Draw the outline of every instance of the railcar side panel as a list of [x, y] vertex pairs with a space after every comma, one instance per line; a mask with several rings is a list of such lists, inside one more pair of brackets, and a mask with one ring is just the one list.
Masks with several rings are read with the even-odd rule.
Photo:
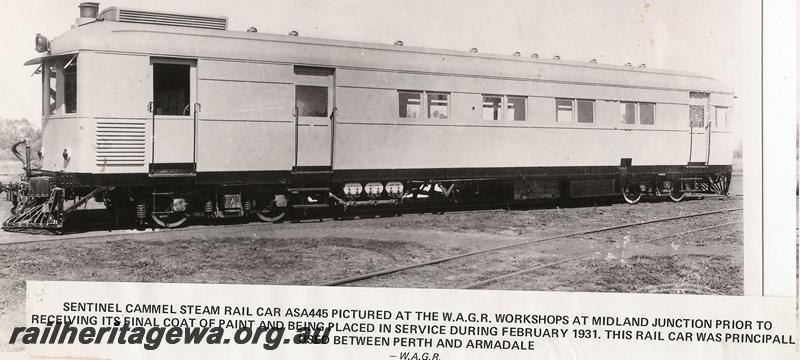
[[[688, 162], [689, 133], [675, 130], [625, 130], [602, 128], [538, 128], [484, 127], [466, 125], [432, 126], [425, 124], [400, 124], [385, 126], [348, 123], [340, 123], [337, 129], [334, 169], [450, 168], [560, 166], [619, 166], [621, 158], [631, 158], [634, 165], [679, 165]], [[688, 144], [684, 148], [675, 144]]]
[[730, 131], [724, 131], [712, 130], [711, 141], [710, 139], [711, 148], [709, 160], [709, 165], [731, 165], [733, 162], [733, 153], [735, 138], [734, 133]]
[[294, 129], [291, 122], [283, 122], [243, 121], [228, 120], [224, 121], [200, 121], [198, 132], [198, 157], [197, 170], [201, 172], [242, 171], [290, 170], [293, 164], [294, 154], [293, 140], [294, 136]]
[[547, 97], [528, 97], [527, 101], [528, 111], [526, 122], [530, 123], [531, 126], [550, 126], [555, 123], [556, 115], [556, 103], [555, 98]]
[[151, 96], [153, 84], [149, 56], [143, 55], [125, 55], [91, 52], [81, 52], [79, 58], [78, 96], [79, 112], [81, 116], [101, 118], [121, 118], [148, 119], [152, 116], [147, 110], [147, 103], [153, 100]]
[[[451, 100], [453, 105], [450, 109], [451, 119], [452, 124], [481, 124], [486, 125], [486, 120], [482, 120], [482, 107], [483, 99], [481, 94], [455, 92], [451, 94]], [[503, 120], [492, 120], [496, 123], [503, 122]], [[397, 116], [397, 114], [393, 114], [392, 115]]]
[[[81, 118], [70, 115], [62, 115], [60, 116], [51, 116], [42, 130], [42, 169], [54, 171], [77, 172], [90, 172], [96, 170], [93, 166], [94, 151], [91, 147], [94, 127], [91, 119]], [[66, 160], [63, 155], [65, 150], [69, 153], [70, 159]]]
[[610, 100], [595, 100], [594, 105], [594, 126], [598, 127], [609, 128], [621, 127], [622, 123], [620, 120], [620, 105], [618, 101]]
[[199, 116], [203, 121], [226, 121], [281, 122], [292, 121], [292, 95], [293, 87], [289, 84], [254, 82], [234, 81], [200, 80], [199, 86], [201, 110]]
[[343, 86], [336, 87], [336, 96], [338, 112], [337, 123], [375, 123], [392, 124], [396, 122], [398, 109], [397, 91], [388, 89], [358, 88]]
[[[86, 51], [78, 54], [78, 119], [72, 123], [77, 127], [75, 136], [65, 136], [65, 132], [60, 134], [61, 141], [75, 141], [72, 146], [63, 145], [71, 149], [71, 160], [68, 162], [63, 160], [63, 151], [57, 141], [47, 143], [59, 147], [46, 153], [46, 159], [55, 156], [55, 161], [48, 161], [46, 169], [102, 174], [144, 173], [152, 156], [152, 118], [147, 110], [147, 104], [151, 100], [152, 78], [148, 56], [138, 55], [125, 55]], [[52, 127], [48, 124], [46, 132], [53, 131], [60, 132], [65, 130]], [[69, 162], [67, 167], [59, 166]], [[75, 167], [68, 169], [74, 163]]]
[[689, 114], [688, 105], [684, 104], [658, 103], [656, 107], [656, 111], [655, 126], [660, 128], [671, 129], [680, 129], [687, 133], [689, 132]]
[[[198, 61], [200, 80], [238, 81], [241, 82], [259, 82], [283, 84], [287, 84], [292, 83], [293, 79], [292, 66], [283, 64], [272, 64], [244, 61], [246, 60], [214, 60], [205, 58]], [[266, 59], [259, 59], [262, 61]]]
[[290, 170], [293, 157], [293, 134], [291, 66], [208, 60], [200, 60], [198, 64], [198, 88], [201, 110], [198, 115], [197, 170], [201, 172]]

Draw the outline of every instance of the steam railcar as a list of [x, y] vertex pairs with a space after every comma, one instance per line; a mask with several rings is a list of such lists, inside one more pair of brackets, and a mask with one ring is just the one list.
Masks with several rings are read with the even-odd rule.
[[112, 7], [98, 13], [95, 4], [85, 3], [73, 29], [50, 41], [37, 35], [37, 47], [44, 55], [26, 63], [41, 67], [43, 144], [41, 169], [33, 169], [28, 159], [25, 182], [9, 188], [16, 207], [4, 227], [63, 227], [64, 218], [90, 198], [103, 199], [112, 210], [167, 227], [178, 226], [190, 217], [240, 217], [252, 215], [266, 221], [280, 220], [288, 210], [319, 207], [396, 206], [425, 195], [452, 201], [491, 193], [512, 201], [619, 195], [632, 204], [645, 195], [661, 195], [679, 202], [687, 192], [727, 192], [732, 161], [732, 89], [716, 80], [700, 75], [635, 66], [618, 66], [513, 55], [509, 56], [378, 44], [306, 38], [293, 33], [285, 36], [227, 30], [227, 18], [150, 12]]

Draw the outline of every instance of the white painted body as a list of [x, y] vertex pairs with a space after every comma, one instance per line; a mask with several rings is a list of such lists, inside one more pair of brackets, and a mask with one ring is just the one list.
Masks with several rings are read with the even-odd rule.
[[[572, 62], [543, 60], [261, 34], [124, 23], [105, 21], [81, 26], [52, 41], [52, 56], [79, 53], [77, 114], [44, 117], [44, 170], [99, 174], [147, 173], [150, 162], [184, 162], [193, 158], [198, 172], [256, 171], [289, 171], [295, 166], [332, 166], [333, 170], [569, 166], [617, 166], [622, 158], [631, 158], [634, 165], [679, 165], [706, 160], [709, 165], [731, 165], [733, 152], [732, 111], [726, 128], [711, 128], [711, 151], [707, 151], [706, 129], [689, 129], [689, 91], [710, 93], [706, 122], [711, 120], [713, 106], [732, 107], [733, 92], [713, 79], [690, 74]], [[151, 57], [194, 59], [192, 101], [201, 105], [200, 113], [157, 120], [154, 134], [153, 115], [146, 110], [153, 91]], [[295, 130], [295, 85], [305, 83], [293, 70], [295, 64], [333, 68], [329, 110], [338, 109], [336, 119], [323, 118], [299, 119], [303, 129]], [[449, 119], [399, 118], [398, 90], [440, 91], [450, 93]], [[115, 124], [137, 130], [144, 146], [140, 153], [131, 153], [131, 161], [111, 161], [98, 146], [104, 130]], [[482, 120], [482, 94], [526, 96], [527, 120]], [[594, 99], [594, 124], [556, 123], [555, 98]], [[656, 103], [655, 125], [626, 125], [620, 119], [620, 100]], [[334, 133], [332, 164], [330, 159], [330, 133]], [[63, 148], [71, 152], [70, 162], [62, 158]], [[690, 137], [694, 143], [690, 160]]]

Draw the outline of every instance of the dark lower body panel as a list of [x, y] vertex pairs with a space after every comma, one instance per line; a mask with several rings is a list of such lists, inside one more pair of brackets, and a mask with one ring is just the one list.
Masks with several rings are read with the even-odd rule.
[[70, 188], [105, 186], [168, 186], [207, 185], [298, 185], [340, 183], [355, 181], [444, 181], [507, 180], [546, 178], [578, 178], [631, 177], [657, 175], [670, 176], [687, 176], [731, 173], [732, 165], [644, 165], [640, 166], [580, 166], [558, 167], [508, 167], [486, 168], [428, 168], [406, 169], [382, 169], [291, 171], [254, 171], [202, 172], [182, 177], [153, 177], [146, 173], [134, 174], [98, 174], [76, 173], [56, 173], [56, 182], [59, 186]]
[[101, 201], [119, 217], [134, 217], [142, 223], [149, 215], [157, 225], [164, 227], [180, 226], [190, 217], [218, 218], [255, 216], [264, 221], [280, 220], [290, 208], [300, 210], [335, 207], [343, 211], [358, 206], [398, 206], [424, 199], [435, 199], [454, 203], [496, 201], [507, 203], [521, 201], [551, 200], [602, 197], [622, 194], [624, 200], [634, 205], [643, 195], [668, 196], [679, 202], [685, 193], [706, 193], [727, 194], [732, 165], [714, 165], [628, 166], [624, 163], [620, 166], [400, 169], [332, 170], [324, 168], [242, 172], [194, 172], [193, 168], [179, 169], [175, 168], [143, 174], [92, 174], [39, 172], [8, 191], [13, 204], [12, 217], [3, 223], [3, 228], [62, 228], [65, 217], [91, 199]]

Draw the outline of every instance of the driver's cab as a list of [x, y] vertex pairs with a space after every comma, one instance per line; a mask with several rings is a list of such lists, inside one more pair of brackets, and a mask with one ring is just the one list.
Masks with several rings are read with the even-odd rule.
[[77, 52], [63, 55], [47, 56], [29, 61], [26, 65], [39, 65], [36, 71], [41, 74], [42, 142], [41, 156], [43, 169], [55, 171], [79, 171], [80, 164], [72, 160], [80, 150], [80, 129], [82, 125], [79, 120], [80, 103], [79, 96], [80, 68], [79, 64], [80, 56]]
[[42, 100], [42, 112], [44, 118], [67, 116], [74, 116], [77, 112], [77, 103], [78, 54], [59, 56], [44, 59], [39, 70], [41, 72], [43, 93]]

